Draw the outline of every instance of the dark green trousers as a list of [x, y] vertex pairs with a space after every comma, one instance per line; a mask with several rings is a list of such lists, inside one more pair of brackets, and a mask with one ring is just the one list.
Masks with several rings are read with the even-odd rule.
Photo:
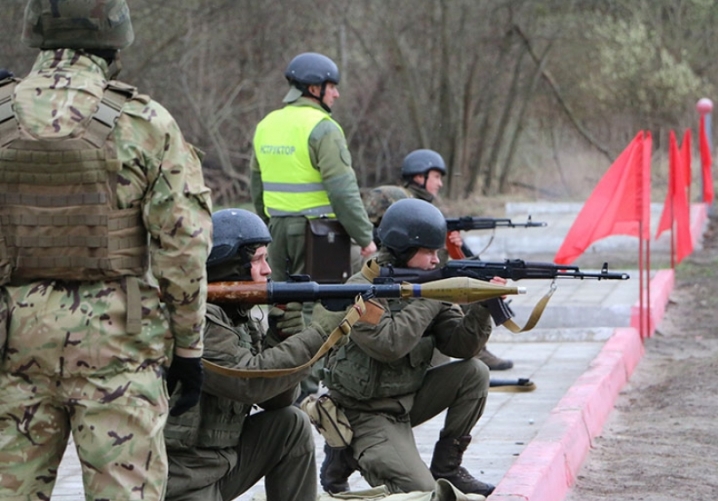
[[413, 406], [408, 414], [398, 416], [347, 409], [345, 411], [354, 431], [352, 446], [353, 452], [363, 476], [371, 486], [386, 485], [391, 492], [432, 491], [436, 484], [428, 466], [423, 461], [417, 448], [412, 429], [446, 410], [444, 425], [437, 439], [454, 438], [469, 435], [483, 413], [489, 388], [489, 369], [476, 358], [448, 363], [429, 370], [419, 391], [415, 394]]
[[[317, 496], [317, 479], [314, 444], [311, 425], [306, 415], [296, 407], [292, 406], [278, 410], [259, 412], [248, 417], [245, 422], [239, 444], [236, 448], [216, 450], [195, 450], [187, 454], [169, 452], [169, 478], [166, 501], [230, 501], [248, 490], [264, 477], [267, 501], [315, 501]], [[208, 468], [209, 464], [215, 465], [224, 463], [226, 467], [220, 469], [216, 467]], [[217, 461], [218, 457], [224, 457], [227, 462]], [[203, 461], [203, 453], [207, 460]]]

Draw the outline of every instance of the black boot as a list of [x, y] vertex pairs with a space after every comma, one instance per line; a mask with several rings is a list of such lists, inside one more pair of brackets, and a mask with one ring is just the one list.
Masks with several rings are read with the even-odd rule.
[[324, 448], [325, 457], [320, 469], [320, 483], [325, 492], [332, 494], [348, 491], [349, 487], [348, 480], [350, 476], [356, 469], [356, 462], [349, 447], [340, 449], [332, 448], [325, 443]]
[[440, 440], [436, 443], [431, 463], [430, 470], [436, 480], [442, 478], [452, 483], [457, 489], [466, 494], [473, 493], [485, 496], [489, 496], [495, 488], [493, 485], [482, 482], [471, 475], [461, 464], [464, 452], [468, 446], [471, 440], [471, 436], [466, 435], [458, 438], [446, 438]]

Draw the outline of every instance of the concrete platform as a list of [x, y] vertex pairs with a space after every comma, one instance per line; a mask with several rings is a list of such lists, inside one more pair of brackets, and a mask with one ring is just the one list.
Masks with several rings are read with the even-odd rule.
[[[600, 281], [562, 280], [536, 330], [516, 335], [502, 328], [496, 329], [488, 346], [495, 355], [512, 359], [515, 363], [513, 370], [491, 373], [496, 379], [530, 377], [538, 387], [531, 393], [491, 393], [483, 416], [473, 431], [473, 440], [464, 457], [464, 465], [482, 480], [496, 484], [497, 489], [490, 499], [513, 501], [561, 501], [565, 496], [590, 447], [592, 439], [599, 434], [618, 394], [643, 355], [643, 348], [638, 329], [638, 279], [624, 281]], [[52, 500], [83, 500], [80, 470], [73, 447], [69, 447], [60, 469], [59, 477]], [[654, 274], [651, 281], [652, 315], [651, 330], [661, 321], [673, 283], [672, 271], [662, 270]], [[548, 283], [533, 280], [520, 282], [529, 289], [528, 295], [515, 298], [512, 303], [517, 323], [522, 324], [535, 303], [548, 288]], [[423, 458], [428, 463], [444, 419], [441, 415], [415, 429], [415, 435]], [[560, 245], [562, 238], [551, 251], [537, 238], [524, 256], [552, 255]], [[263, 499], [263, 486], [261, 482], [237, 499], [243, 501]], [[693, 209], [694, 225], [699, 235], [704, 227], [706, 210]], [[632, 239], [635, 250], [629, 250], [619, 239], [609, 251], [637, 255], [636, 239]], [[368, 486], [356, 472], [349, 481], [353, 490]], [[323, 458], [323, 439], [315, 433], [318, 466]], [[635, 277], [635, 265], [628, 262], [629, 272]], [[563, 221], [573, 221], [574, 216], [562, 214]], [[514, 254], [492, 259], [523, 257]], [[657, 244], [653, 249], [657, 254], [663, 252]], [[510, 231], [536, 232], [536, 229], [527, 229]], [[520, 221], [522, 216], [506, 215]], [[532, 212], [535, 220], [541, 220], [536, 212]]]

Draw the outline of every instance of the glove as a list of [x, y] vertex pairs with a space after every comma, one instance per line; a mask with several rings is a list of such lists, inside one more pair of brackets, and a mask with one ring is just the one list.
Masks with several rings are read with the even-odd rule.
[[[316, 303], [313, 309], [312, 316], [312, 324], [319, 328], [326, 340], [333, 331], [338, 326], [346, 316], [346, 311], [333, 312], [328, 310], [320, 303]], [[348, 342], [348, 335], [345, 335], [337, 345], [340, 346]]]
[[180, 396], [173, 406], [170, 410], [170, 415], [175, 417], [182, 414], [198, 403], [200, 397], [204, 375], [201, 358], [188, 358], [175, 355], [169, 368], [167, 375], [167, 383], [168, 391], [170, 396], [174, 393], [177, 383], [181, 382]]
[[302, 311], [302, 303], [296, 302], [291, 302], [284, 305], [284, 308], [275, 306], [271, 308], [268, 314], [268, 321], [270, 328], [276, 332], [279, 337], [283, 339], [303, 331], [306, 327]]

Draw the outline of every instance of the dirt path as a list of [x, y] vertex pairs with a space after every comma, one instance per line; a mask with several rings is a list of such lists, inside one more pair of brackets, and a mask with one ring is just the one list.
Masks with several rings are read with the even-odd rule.
[[697, 501], [718, 499], [718, 235], [718, 219], [713, 215], [704, 242], [704, 249], [696, 252], [678, 266], [676, 284], [666, 314], [655, 335], [645, 342], [646, 354], [618, 399], [614, 410], [579, 474], [577, 482], [566, 501], [644, 500], [651, 501], [684, 500]]

